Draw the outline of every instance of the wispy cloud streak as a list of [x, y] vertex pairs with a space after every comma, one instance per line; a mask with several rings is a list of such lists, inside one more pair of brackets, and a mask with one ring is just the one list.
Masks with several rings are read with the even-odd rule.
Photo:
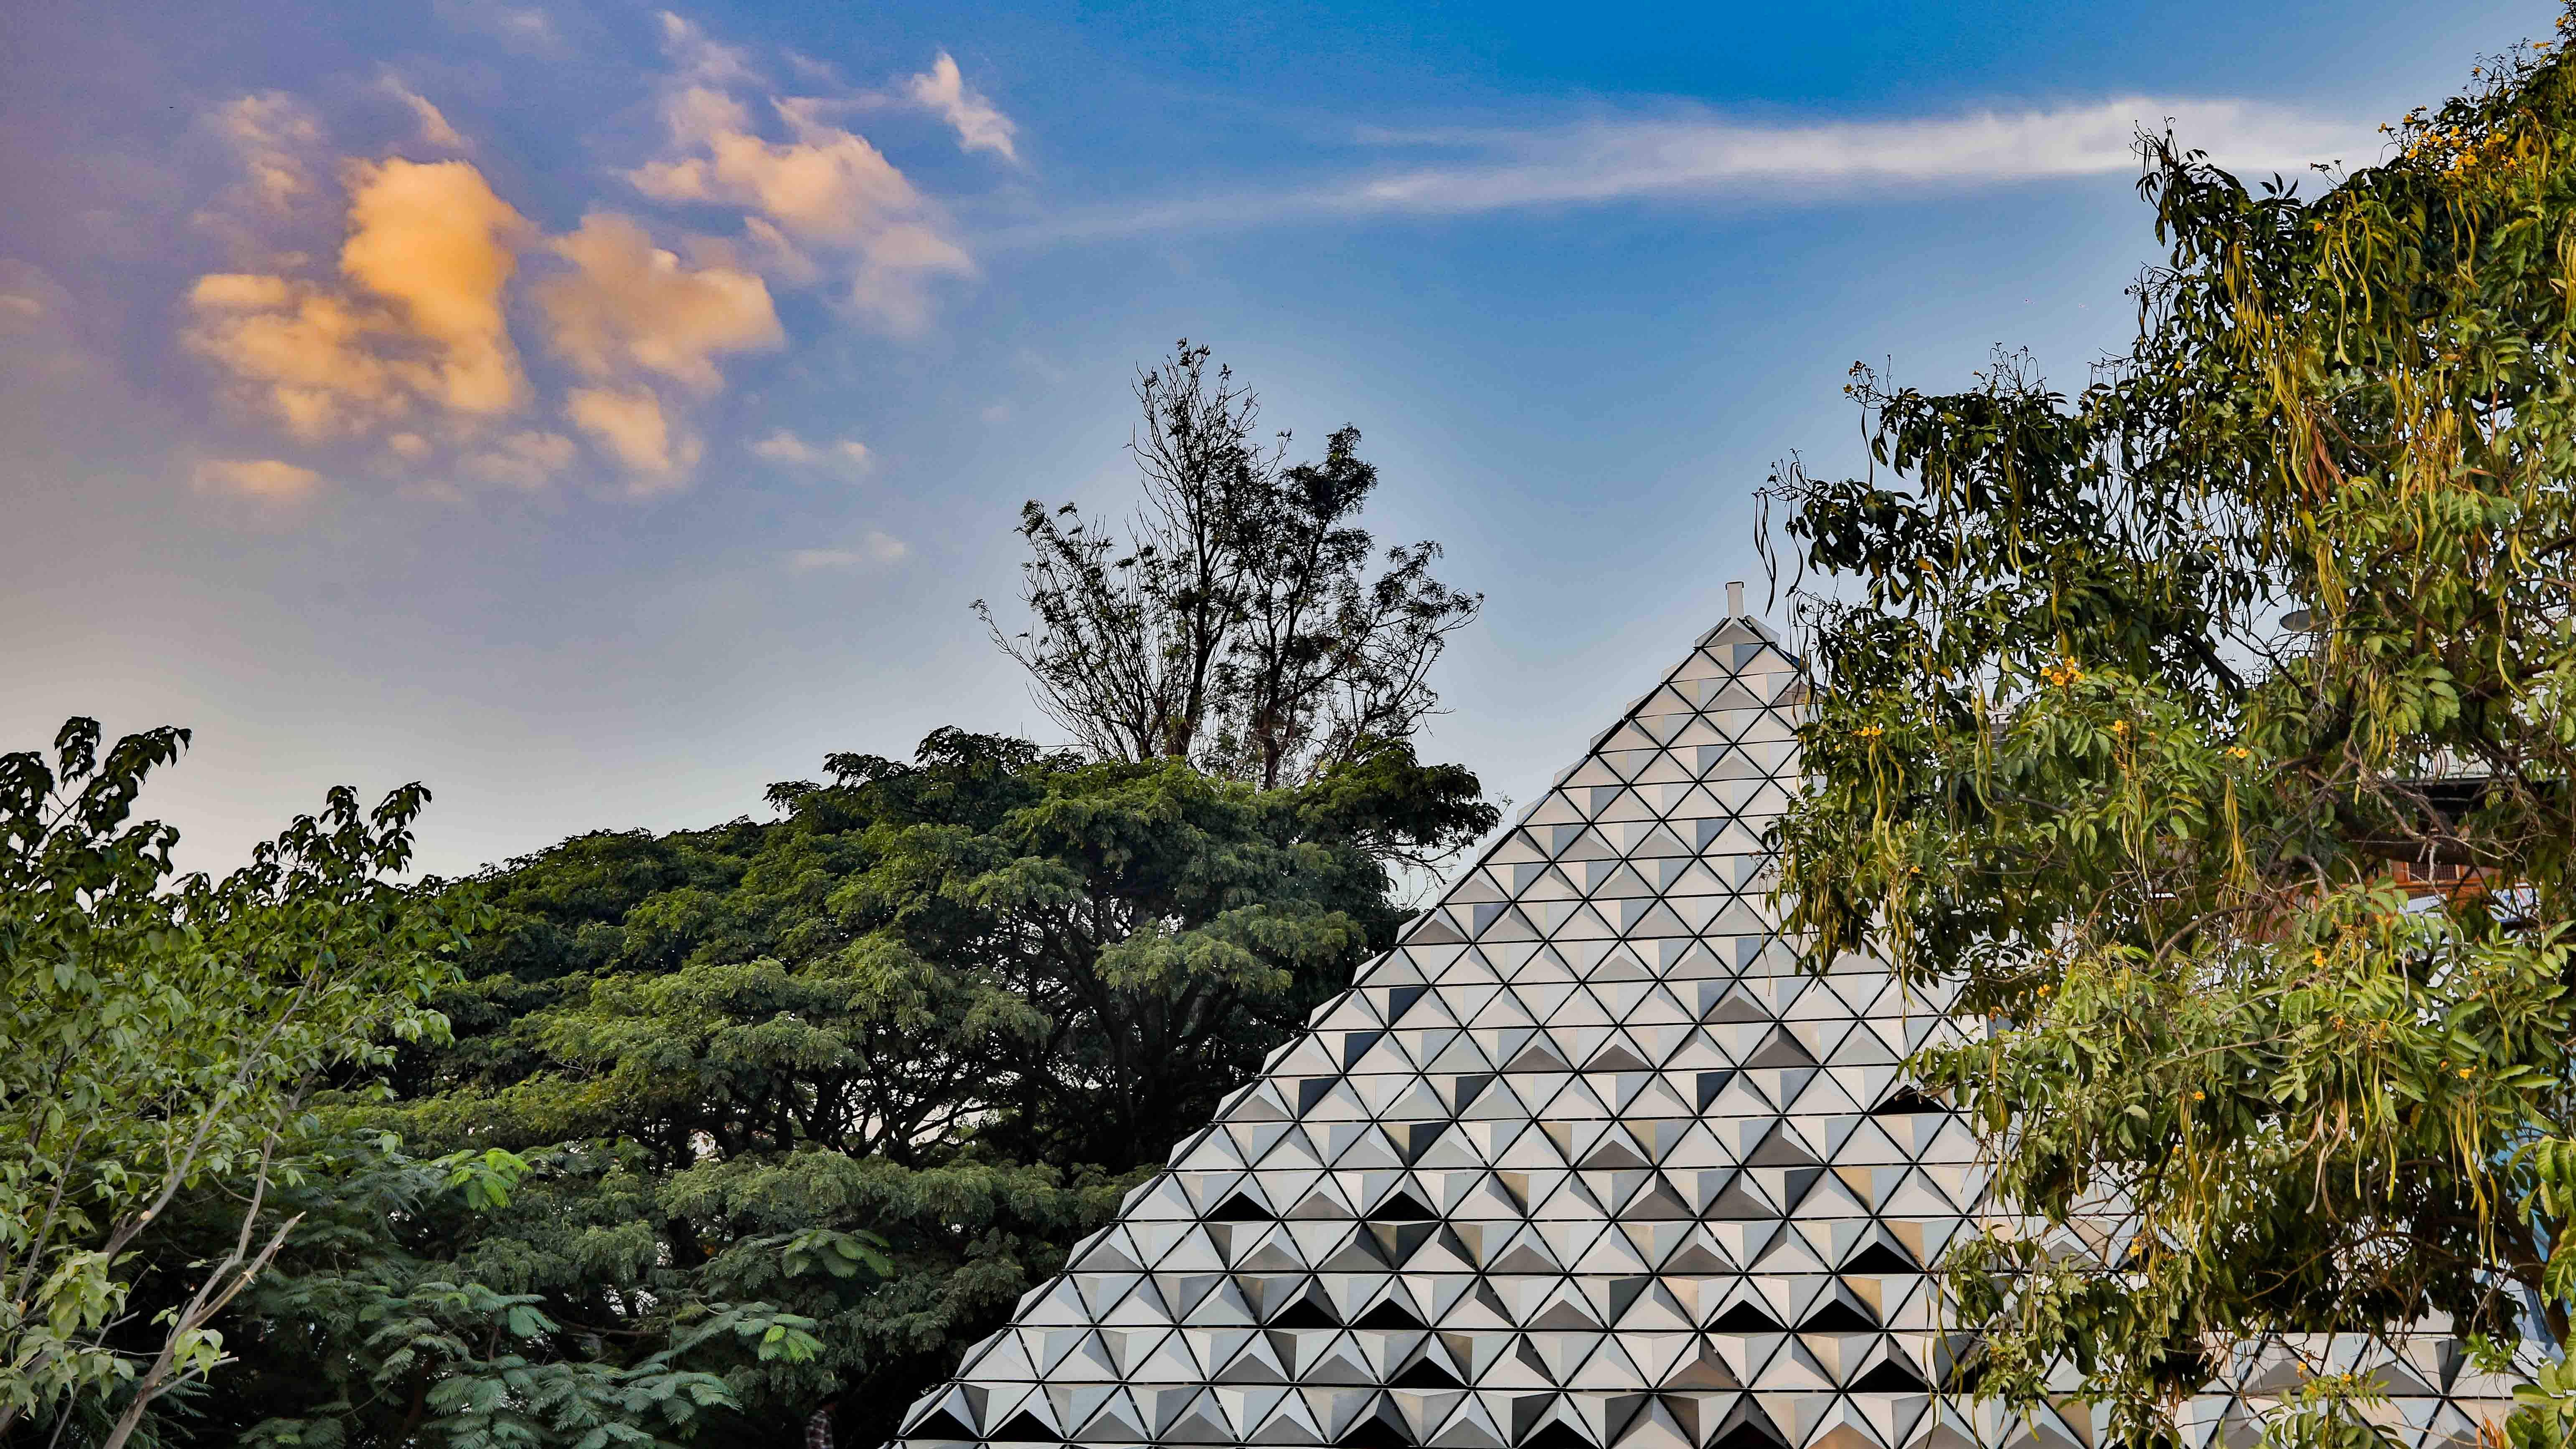
[[2301, 173], [2313, 162], [2374, 160], [2378, 143], [2366, 126], [2251, 102], [2127, 97], [2074, 106], [1981, 110], [1943, 117], [1878, 119], [1788, 125], [1745, 123], [1697, 107], [1650, 116], [1608, 115], [1541, 127], [1364, 132], [1358, 139], [1376, 158], [1354, 168], [1357, 174], [1266, 194], [1197, 198], [1076, 214], [999, 238], [1033, 242], [1247, 226], [1308, 218], [1471, 215], [1534, 207], [1595, 205], [1642, 199], [1730, 199], [1826, 203], [1879, 193], [1919, 194], [2025, 182], [2136, 172], [2138, 131], [2171, 128], [2180, 144], [2206, 151], [2216, 163], [2245, 174]]

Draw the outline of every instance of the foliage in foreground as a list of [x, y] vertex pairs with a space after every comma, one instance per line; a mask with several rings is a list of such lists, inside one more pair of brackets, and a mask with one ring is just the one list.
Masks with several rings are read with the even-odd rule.
[[[0, 1435], [80, 1428], [80, 1439], [116, 1449], [164, 1396], [191, 1391], [237, 1350], [218, 1318], [287, 1243], [299, 1217], [286, 1200], [313, 1165], [309, 1095], [331, 1074], [389, 1062], [394, 1041], [433, 1038], [444, 1026], [425, 1000], [448, 973], [441, 959], [471, 916], [391, 885], [411, 853], [410, 825], [428, 794], [411, 785], [364, 813], [351, 791], [332, 791], [322, 815], [300, 818], [232, 876], [173, 878], [174, 830], [131, 814], [148, 772], [177, 758], [188, 735], [168, 728], [103, 745], [95, 720], [65, 724], [52, 751], [0, 754]], [[193, 1215], [200, 1242], [174, 1255], [176, 1206]]]
[[[2216, 1346], [2261, 1330], [2368, 1330], [2442, 1315], [2502, 1348], [2538, 1332], [2565, 1346], [2576, 1301], [2576, 1005], [2569, 957], [2576, 723], [2576, 66], [2533, 47], [2466, 96], [2398, 127], [2395, 155], [2308, 198], [2238, 180], [2156, 141], [2145, 183], [2171, 263], [2145, 278], [2137, 347], [2079, 396], [2053, 394], [2007, 363], [1958, 396], [1859, 385], [1885, 476], [1837, 483], [1788, 468], [1774, 487], [1797, 562], [1834, 580], [1805, 610], [1821, 704], [1803, 739], [1815, 784], [1783, 827], [1784, 892], [1819, 953], [1876, 950], [1916, 982], [1952, 982], [1997, 1031], [1917, 1064], [1996, 1144], [2000, 1193], [2032, 1218], [2111, 1230], [2104, 1259], [2053, 1256], [2040, 1236], [1991, 1233], [1949, 1257], [1968, 1323], [1985, 1331], [1983, 1390], [2023, 1404], [2050, 1397], [2049, 1366], [2069, 1364], [2127, 1441], [2162, 1442], [2172, 1404], [2206, 1379]], [[2282, 1433], [2356, 1434], [2368, 1388], [2320, 1372]], [[2563, 1443], [2575, 1404], [2550, 1373], [2513, 1429], [2522, 1444]]]
[[675, 834], [582, 836], [474, 883], [496, 916], [465, 961], [470, 983], [438, 998], [454, 1040], [405, 1051], [391, 1076], [397, 1100], [338, 1113], [357, 1132], [302, 1188], [309, 1223], [242, 1304], [241, 1359], [170, 1428], [189, 1437], [325, 1446], [431, 1440], [461, 1449], [683, 1440], [741, 1446], [787, 1443], [825, 1389], [844, 1385], [843, 1439], [872, 1443], [1141, 1179], [1400, 923], [1382, 861], [1389, 850], [1443, 850], [1492, 826], [1472, 775], [1384, 750], [1299, 790], [1261, 791], [1171, 762], [1101, 764], [953, 729], [930, 736], [914, 763], [835, 755], [827, 779], [775, 788], [784, 819]]

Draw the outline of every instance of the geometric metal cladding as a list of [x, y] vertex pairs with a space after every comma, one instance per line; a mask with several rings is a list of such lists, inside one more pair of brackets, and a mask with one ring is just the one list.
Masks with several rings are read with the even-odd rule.
[[[1958, 1032], [1943, 1007], [1856, 957], [1814, 974], [1774, 929], [1760, 835], [1794, 789], [1804, 674], [1760, 623], [1739, 617], [1712, 631], [1427, 912], [1338, 996], [1095, 1234], [905, 1419], [900, 1445], [1344, 1445], [1362, 1449], [2092, 1449], [2096, 1425], [2078, 1406], [2028, 1422], [1932, 1392], [1970, 1341], [1949, 1328], [1930, 1263], [1978, 1216], [1985, 1179], [1968, 1126], [1906, 1085], [1899, 1063], [1933, 1035]], [[2434, 1335], [2378, 1344], [2344, 1336], [2246, 1352], [2186, 1416], [2188, 1449], [2251, 1443], [2263, 1409], [2314, 1369], [2375, 1371], [2391, 1397], [2379, 1416], [2417, 1445], [2473, 1441], [2511, 1386], [2469, 1373], [2456, 1343]]]

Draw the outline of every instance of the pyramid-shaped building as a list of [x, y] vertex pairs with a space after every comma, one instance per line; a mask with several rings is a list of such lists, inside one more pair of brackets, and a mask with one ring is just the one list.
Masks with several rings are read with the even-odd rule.
[[[1933, 1391], [1970, 1342], [1950, 1325], [1931, 1264], [1980, 1215], [1985, 1177], [1968, 1125], [1906, 1085], [1901, 1061], [1933, 1035], [1959, 1031], [1942, 1007], [1857, 958], [1813, 973], [1774, 927], [1761, 833], [1795, 788], [1804, 673], [1765, 628], [1741, 617], [1714, 629], [1426, 913], [1293, 1040], [1042, 1286], [906, 1418], [899, 1445], [1324, 1445], [1474, 1449], [2092, 1449], [2096, 1425], [2080, 1407], [2023, 1420]], [[2390, 1396], [2378, 1415], [2414, 1445], [2468, 1445], [2510, 1386], [2469, 1372], [2457, 1345], [2439, 1336], [2369, 1344], [2356, 1337], [2239, 1354], [2225, 1386], [2189, 1406], [2189, 1449], [2251, 1443], [2264, 1408], [2316, 1369], [2375, 1371]]]

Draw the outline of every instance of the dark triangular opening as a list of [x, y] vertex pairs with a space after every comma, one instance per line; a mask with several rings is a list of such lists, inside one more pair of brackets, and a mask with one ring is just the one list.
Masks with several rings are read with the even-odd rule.
[[1928, 1392], [1929, 1387], [1920, 1376], [1895, 1359], [1888, 1359], [1876, 1365], [1848, 1387], [1854, 1392], [1912, 1394]]
[[1820, 1306], [1799, 1325], [1799, 1332], [1826, 1333], [1872, 1332], [1878, 1325], [1854, 1305], [1839, 1299], [1832, 1299]]
[[1430, 990], [1428, 986], [1416, 985], [1391, 989], [1387, 1017], [1389, 1025], [1397, 1023], [1411, 1007]]
[[1465, 1385], [1454, 1373], [1433, 1359], [1425, 1357], [1417, 1359], [1390, 1382], [1390, 1387], [1401, 1389], [1464, 1389]]
[[1748, 1421], [1728, 1429], [1711, 1442], [1709, 1449], [1786, 1449], [1783, 1441], [1765, 1426]]
[[1064, 1436], [1047, 1426], [1028, 1410], [1022, 1410], [995, 1431], [985, 1437], [992, 1442], [1031, 1443], [1062, 1443]]
[[1384, 1034], [1380, 1029], [1343, 1033], [1343, 1056], [1345, 1069], [1355, 1065]]
[[913, 1439], [926, 1439], [975, 1440], [981, 1437], [961, 1421], [949, 1410], [942, 1408], [929, 1415], [904, 1436]]
[[1731, 1334], [1774, 1333], [1783, 1331], [1783, 1326], [1763, 1308], [1750, 1300], [1738, 1302], [1710, 1324], [1711, 1330]]
[[1785, 1449], [1785, 1440], [1767, 1414], [1751, 1399], [1738, 1399], [1708, 1449]]
[[1843, 1265], [1840, 1271], [1847, 1274], [1868, 1275], [1901, 1274], [1919, 1271], [1920, 1266], [1883, 1240], [1873, 1242]]
[[1430, 1209], [1407, 1190], [1399, 1189], [1382, 1200], [1367, 1216], [1371, 1221], [1416, 1221], [1437, 1219], [1439, 1215]]
[[1870, 1115], [1899, 1115], [1930, 1112], [1946, 1112], [1950, 1110], [1946, 1105], [1925, 1095], [1914, 1085], [1909, 1083], [1898, 1087], [1878, 1105], [1870, 1109]]
[[1352, 1326], [1365, 1330], [1420, 1330], [1426, 1326], [1414, 1313], [1392, 1298], [1380, 1302], [1369, 1310]]
[[1519, 1449], [1595, 1449], [1594, 1445], [1576, 1429], [1561, 1419], [1552, 1419], [1521, 1442]]
[[1414, 1440], [1390, 1406], [1382, 1402], [1378, 1407], [1356, 1420], [1335, 1442], [1343, 1449], [1413, 1449]]
[[1242, 1192], [1237, 1192], [1228, 1196], [1209, 1216], [1209, 1220], [1215, 1222], [1245, 1222], [1273, 1220], [1275, 1215]]
[[1286, 1329], [1336, 1328], [1341, 1326], [1325, 1306], [1313, 1297], [1300, 1297], [1269, 1322], [1271, 1327]]

